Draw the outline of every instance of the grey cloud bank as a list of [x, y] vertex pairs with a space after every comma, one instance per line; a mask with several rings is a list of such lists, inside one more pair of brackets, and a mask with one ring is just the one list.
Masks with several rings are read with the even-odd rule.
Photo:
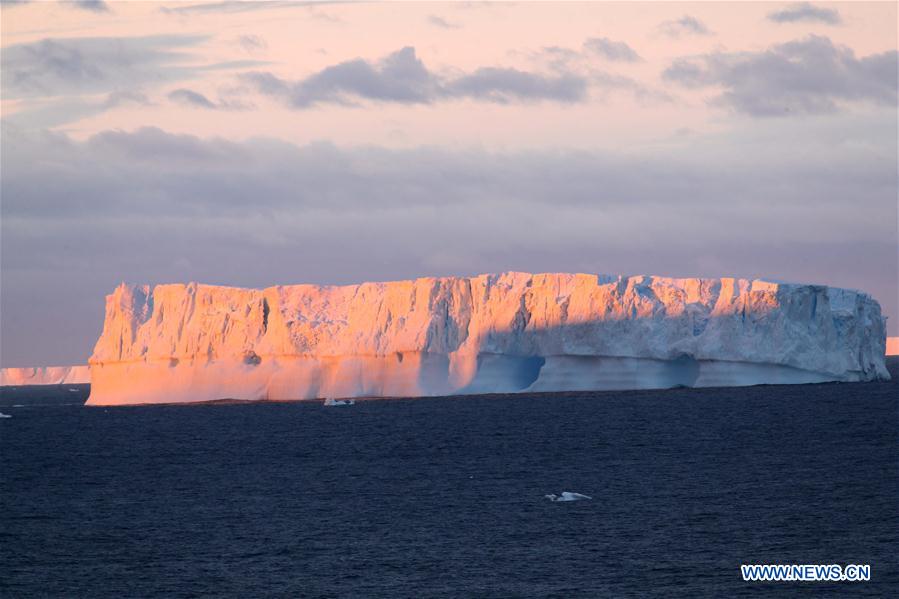
[[237, 142], [171, 134], [155, 128], [101, 133], [81, 143], [58, 133], [28, 134], [6, 124], [3, 131], [2, 237], [3, 366], [83, 362], [101, 328], [104, 294], [123, 279], [153, 283], [184, 280], [255, 287], [292, 282], [338, 283], [512, 270], [644, 273], [705, 276], [762, 276], [862, 288], [874, 294], [891, 318], [891, 334], [896, 334], [896, 178], [895, 113], [887, 112], [871, 120], [759, 123], [721, 139], [710, 138], [636, 154], [554, 150], [507, 152], [475, 150], [340, 148], [326, 143], [300, 146], [266, 138]]
[[679, 59], [663, 72], [664, 79], [686, 86], [697, 88], [715, 86], [725, 89], [714, 101], [719, 104], [748, 115], [764, 117], [804, 113], [824, 113], [837, 111], [842, 102], [868, 102], [885, 106], [895, 106], [897, 99], [897, 51], [890, 51], [858, 58], [850, 48], [835, 45], [828, 37], [811, 36], [805, 39], [776, 45], [762, 52], [713, 53], [693, 58]]

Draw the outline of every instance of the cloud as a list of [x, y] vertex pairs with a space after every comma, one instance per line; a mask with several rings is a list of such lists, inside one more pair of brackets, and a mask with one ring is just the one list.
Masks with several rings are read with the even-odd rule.
[[450, 22], [439, 16], [435, 15], [429, 15], [427, 19], [428, 23], [436, 27], [446, 29], [456, 29], [460, 28], [460, 25]]
[[604, 37], [590, 38], [583, 43], [585, 49], [602, 57], [610, 61], [631, 62], [638, 62], [642, 60], [640, 56], [626, 43], [614, 41]]
[[214, 102], [201, 93], [185, 88], [179, 88], [169, 93], [167, 97], [171, 101], [184, 106], [196, 108], [200, 108], [212, 110], [244, 110], [250, 107], [242, 103], [231, 100], [221, 100]]
[[348, 104], [357, 99], [404, 103], [428, 103], [437, 95], [439, 83], [416, 56], [414, 48], [408, 47], [389, 55], [377, 63], [370, 63], [362, 59], [347, 61], [326, 68], [298, 82], [286, 82], [269, 73], [250, 73], [243, 76], [245, 80], [255, 85], [261, 93], [284, 97], [292, 108], [308, 108], [316, 104], [325, 103]]
[[663, 72], [664, 79], [692, 88], [719, 87], [724, 90], [713, 102], [739, 112], [758, 117], [780, 116], [799, 113], [822, 113], [835, 112], [846, 102], [868, 102], [885, 106], [895, 106], [897, 99], [897, 51], [889, 51], [858, 58], [851, 48], [834, 45], [828, 37], [811, 36], [805, 39], [772, 46], [768, 50], [757, 52], [715, 53], [677, 60]]
[[[78, 9], [99, 13], [107, 13], [111, 12], [108, 3], [103, 0], [60, 0], [60, 3], [68, 5]], [[31, 3], [34, 0], [0, 0], [0, 5], [8, 8]]]
[[582, 101], [586, 98], [588, 83], [585, 78], [574, 74], [544, 75], [508, 68], [487, 67], [478, 69], [471, 73], [457, 78], [445, 84], [445, 93], [451, 97], [471, 98], [498, 103], [507, 103], [515, 101], [525, 102], [546, 100], [566, 103]]
[[712, 33], [705, 24], [696, 18], [688, 15], [685, 15], [679, 19], [666, 21], [660, 24], [659, 31], [665, 35], [673, 38], [677, 38], [683, 35], [698, 35], [703, 36], [712, 35]]
[[792, 5], [788, 8], [769, 13], [766, 18], [771, 21], [779, 23], [808, 22], [814, 22], [832, 25], [838, 25], [843, 22], [838, 11], [833, 9], [818, 7], [806, 2], [800, 2]]
[[338, 0], [333, 1], [323, 0], [226, 0], [217, 2], [208, 2], [192, 4], [186, 4], [170, 7], [161, 7], [161, 12], [177, 15], [186, 15], [220, 13], [241, 13], [245, 12], [299, 7], [304, 8], [320, 6], [328, 4], [344, 4], [351, 3], [350, 1]]
[[188, 89], [178, 89], [169, 93], [168, 98], [172, 101], [184, 105], [203, 108], [214, 109], [218, 109], [217, 105], [201, 94]]
[[414, 47], [405, 47], [376, 62], [359, 59], [347, 61], [328, 67], [301, 80], [293, 82], [286, 81], [268, 72], [252, 72], [243, 75], [243, 79], [256, 87], [259, 92], [283, 99], [293, 108], [302, 109], [325, 103], [350, 105], [360, 100], [365, 100], [411, 104], [424, 104], [455, 98], [469, 98], [499, 103], [541, 101], [575, 102], [586, 98], [588, 83], [584, 77], [569, 73], [542, 74], [509, 68], [487, 67], [455, 76], [443, 76], [429, 70], [417, 56]]
[[334, 24], [342, 24], [346, 22], [343, 19], [335, 15], [318, 10], [315, 6], [308, 6], [307, 16], [318, 21]]
[[2, 52], [0, 78], [6, 98], [27, 98], [68, 94], [91, 94], [108, 92], [120, 88], [132, 88], [143, 83], [168, 81], [188, 77], [197, 72], [197, 68], [188, 64], [193, 57], [184, 51], [201, 43], [207, 37], [194, 35], [160, 35], [154, 36], [126, 38], [105, 37], [87, 38], [50, 39], [8, 46]]
[[238, 142], [173, 134], [155, 128], [104, 132], [80, 142], [64, 135], [3, 130], [0, 223], [4, 361], [69, 363], [85, 359], [102, 324], [103, 298], [121, 279], [136, 282], [198, 281], [248, 286], [309, 282], [332, 283], [511, 270], [759, 276], [860, 287], [876, 294], [891, 315], [896, 314], [896, 113], [874, 119], [823, 119], [800, 123], [761, 121], [718, 138], [685, 137], [673, 145], [631, 154], [558, 149], [495, 152], [477, 149], [342, 147], [321, 143], [300, 146], [268, 138]]
[[134, 90], [122, 90], [109, 93], [103, 104], [103, 108], [106, 109], [127, 105], [137, 105], [148, 106], [152, 104], [147, 95], [140, 91]]
[[[197, 78], [206, 72], [247, 68], [267, 64], [263, 61], [245, 60], [216, 63], [203, 63], [193, 52], [193, 48], [209, 38], [199, 35], [159, 35], [153, 36], [124, 38], [112, 37], [51, 39], [7, 46], [0, 55], [0, 85], [5, 99], [28, 99], [24, 109], [3, 116], [3, 120], [35, 128], [54, 127], [98, 114], [115, 105], [96, 101], [96, 96], [103, 94], [118, 94], [165, 85], [177, 81]], [[232, 102], [229, 108], [236, 109], [238, 104]]]
[[591, 98], [602, 100], [611, 93], [621, 91], [629, 92], [638, 103], [669, 103], [673, 101], [671, 95], [664, 91], [625, 75], [608, 71], [597, 67], [597, 55], [609, 62], [623, 62], [628, 64], [643, 60], [627, 43], [613, 41], [606, 38], [587, 38], [578, 49], [559, 46], [545, 46], [536, 51], [515, 52], [558, 75], [570, 75], [576, 78], [571, 80], [572, 90], [579, 90], [583, 80], [584, 90], [575, 102], [586, 98], [588, 91]]
[[256, 35], [242, 35], [237, 38], [237, 42], [244, 51], [250, 54], [267, 49], [267, 44], [263, 37]]
[[102, 0], [69, 0], [69, 3], [77, 8], [97, 13], [107, 13], [111, 11], [107, 3]]

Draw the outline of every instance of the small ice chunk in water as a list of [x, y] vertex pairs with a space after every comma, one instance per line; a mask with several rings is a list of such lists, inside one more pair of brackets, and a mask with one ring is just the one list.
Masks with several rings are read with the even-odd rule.
[[560, 494], [562, 495], [550, 494], [544, 496], [554, 502], [566, 502], [571, 501], [588, 500], [593, 498], [583, 494], [572, 492], [565, 491]]
[[324, 403], [325, 406], [343, 406], [354, 405], [355, 401], [353, 399], [337, 400], [339, 399], [327, 398]]

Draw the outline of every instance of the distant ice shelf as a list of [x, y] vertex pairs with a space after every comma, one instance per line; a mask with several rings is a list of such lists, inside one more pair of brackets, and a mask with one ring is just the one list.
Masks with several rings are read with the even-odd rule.
[[292, 285], [257, 290], [196, 284], [122, 285], [107, 297], [104, 328], [90, 360], [92, 388], [89, 405], [210, 401], [218, 399], [254, 400], [404, 396], [610, 389], [634, 389], [889, 379], [885, 364], [885, 322], [878, 303], [864, 292], [823, 286], [728, 278], [712, 279], [566, 274], [502, 273], [466, 278], [433, 278], [342, 286]]
[[0, 369], [0, 386], [56, 385], [67, 384], [81, 384], [90, 383], [90, 369], [88, 365], [81, 365], [77, 366], [58, 366], [36, 367], [6, 368]]

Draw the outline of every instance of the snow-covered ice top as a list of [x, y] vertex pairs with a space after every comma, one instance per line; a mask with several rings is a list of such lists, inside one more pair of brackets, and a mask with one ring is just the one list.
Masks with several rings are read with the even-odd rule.
[[239, 360], [248, 365], [272, 357], [402, 356], [406, 352], [452, 355], [502, 354], [518, 356], [599, 356], [672, 360], [685, 356], [698, 360], [717, 360], [782, 365], [861, 380], [889, 377], [884, 364], [885, 322], [878, 303], [864, 292], [823, 286], [728, 278], [712, 279], [576, 274], [533, 274], [513, 272], [472, 277], [421, 278], [413, 280], [340, 286], [298, 285], [248, 289], [197, 284], [122, 285], [107, 297], [104, 328], [90, 360], [92, 365], [129, 362]]

